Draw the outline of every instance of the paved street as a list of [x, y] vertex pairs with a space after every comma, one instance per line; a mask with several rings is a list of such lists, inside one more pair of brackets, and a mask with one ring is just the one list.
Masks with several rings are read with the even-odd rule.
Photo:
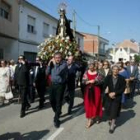
[[42, 140], [54, 140], [52, 139], [59, 140], [112, 140], [110, 139], [117, 140], [139, 140], [140, 138], [140, 118], [140, 95], [139, 95], [135, 97], [133, 103], [130, 99], [127, 104], [127, 109], [122, 110], [121, 116], [118, 120], [117, 122], [118, 126], [115, 131], [114, 134], [109, 134], [108, 131], [109, 127], [107, 122], [106, 121], [106, 117], [103, 117], [103, 121], [99, 124], [94, 124], [90, 129], [86, 129], [85, 126], [86, 122], [83, 105], [82, 104], [83, 100], [79, 97], [79, 93], [75, 99], [75, 104], [72, 115], [67, 116], [67, 104], [64, 104], [63, 108], [63, 112], [61, 116], [61, 119], [62, 123], [59, 129], [56, 129], [53, 125], [53, 117], [54, 113], [52, 111], [48, 100], [48, 96], [47, 96], [45, 108], [42, 110], [38, 111], [37, 106], [38, 106], [38, 102], [36, 101], [28, 112], [26, 117], [21, 119], [19, 116], [20, 114], [20, 105], [16, 103], [0, 108], [0, 140]]

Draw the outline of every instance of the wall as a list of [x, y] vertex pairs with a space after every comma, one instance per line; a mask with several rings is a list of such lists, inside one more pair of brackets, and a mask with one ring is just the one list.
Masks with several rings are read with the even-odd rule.
[[97, 37], [86, 34], [84, 34], [85, 38], [84, 36], [84, 51], [90, 53], [90, 54], [97, 53], [98, 53], [98, 38]]
[[[123, 58], [124, 61], [129, 61], [129, 55], [123, 48], [121, 48], [117, 50], [114, 57], [114, 61], [117, 62], [119, 61], [119, 58]], [[122, 49], [122, 52], [121, 50]]]
[[92, 55], [99, 54], [99, 59], [105, 59], [105, 46], [108, 45], [109, 41], [101, 37], [100, 36], [99, 40], [97, 35], [83, 33], [84, 37], [85, 35], [84, 40], [84, 50], [85, 52], [90, 54]]
[[78, 44], [78, 37], [80, 40], [80, 45], [79, 43], [80, 49], [83, 53], [84, 49], [84, 36], [83, 35], [76, 32], [75, 36], [76, 34], [76, 40]]
[[3, 53], [4, 57], [3, 59], [8, 60], [12, 59], [17, 60], [18, 56], [18, 50], [19, 52], [18, 47], [18, 41], [13, 39], [3, 38], [5, 37], [0, 37], [0, 41], [1, 45], [0, 43], [0, 48], [3, 49], [4, 55]]
[[[20, 31], [19, 36], [20, 40], [29, 41], [30, 41], [40, 44], [43, 40], [44, 42], [45, 37], [43, 35], [43, 24], [44, 22], [50, 25], [49, 35], [50, 34], [54, 33], [53, 32], [53, 28], [52, 30], [53, 27], [57, 27], [57, 20], [55, 20], [37, 9], [27, 3], [23, 3], [20, 7]], [[27, 31], [28, 15], [29, 15], [35, 18], [36, 20], [35, 28], [36, 32], [36, 34], [28, 33]]]
[[[18, 23], [19, 17], [18, 19], [19, 15], [18, 13], [19, 9], [18, 0], [5, 0], [5, 2], [11, 6], [11, 16], [10, 21], [6, 19], [5, 19], [0, 16], [0, 33], [2, 34], [7, 35], [14, 38], [18, 38]], [[1, 3], [1, 0], [0, 1]]]

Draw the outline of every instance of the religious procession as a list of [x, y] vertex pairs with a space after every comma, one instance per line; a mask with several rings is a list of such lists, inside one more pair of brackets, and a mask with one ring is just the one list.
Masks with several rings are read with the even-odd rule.
[[75, 31], [71, 29], [70, 22], [67, 18], [65, 8], [59, 8], [59, 19], [57, 25], [56, 34], [48, 37], [41, 43], [37, 46], [38, 52], [36, 56], [35, 61], [29, 61], [26, 56], [22, 54], [18, 56], [17, 62], [12, 59], [8, 62], [5, 58], [0, 60], [0, 109], [6, 109], [6, 106], [17, 102], [18, 106], [20, 106], [20, 109], [18, 109], [19, 114], [18, 116], [21, 120], [26, 118], [29, 116], [28, 111], [32, 109], [32, 104], [37, 103], [37, 110], [42, 111], [46, 108], [46, 101], [49, 101], [50, 106], [53, 113], [52, 120], [53, 126], [57, 129], [61, 128], [62, 123], [60, 118], [64, 115], [62, 109], [65, 103], [67, 106], [67, 111], [66, 116], [72, 116], [75, 102], [75, 98], [78, 88], [80, 98], [82, 99], [81, 106], [83, 106], [86, 120], [84, 128], [87, 129], [91, 129], [95, 124], [100, 125], [103, 121], [104, 116], [106, 116], [106, 120], [108, 127], [109, 125], [108, 133], [113, 134], [118, 127], [119, 122], [117, 121], [121, 116], [121, 111], [127, 107], [127, 102], [131, 100], [132, 102], [136, 96], [140, 94], [140, 64], [133, 59], [125, 62], [122, 60], [116, 62], [110, 61], [106, 59], [100, 59], [99, 54], [95, 57], [85, 57], [84, 53], [80, 49], [79, 44], [75, 37]]

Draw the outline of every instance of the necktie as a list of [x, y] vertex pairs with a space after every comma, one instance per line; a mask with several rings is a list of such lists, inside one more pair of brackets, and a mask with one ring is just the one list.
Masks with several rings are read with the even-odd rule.
[[35, 70], [35, 78], [36, 78], [38, 71], [38, 65]]
[[131, 66], [131, 74], [133, 71], [133, 66]]

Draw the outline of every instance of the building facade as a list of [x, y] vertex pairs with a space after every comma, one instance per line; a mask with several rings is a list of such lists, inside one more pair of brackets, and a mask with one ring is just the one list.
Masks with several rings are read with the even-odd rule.
[[130, 48], [114, 48], [112, 52], [110, 54], [111, 58], [112, 57], [110, 61], [112, 61], [116, 63], [120, 61], [124, 62], [132, 60], [134, 60], [134, 56], [138, 54], [137, 52]]
[[18, 35], [19, 31], [18, 29], [19, 13], [19, 5], [18, 0], [0, 0], [0, 59], [12, 59], [10, 58], [16, 59], [16, 57], [14, 57], [18, 55], [17, 47], [18, 45]]
[[79, 47], [82, 52], [84, 52], [84, 35], [76, 31], [75, 33], [75, 37]]
[[[9, 6], [10, 7], [8, 11], [11, 15], [7, 15], [5, 12], [1, 17], [0, 15], [0, 21], [3, 20], [0, 23], [0, 43], [2, 44], [0, 47], [0, 59], [4, 59], [8, 60], [12, 59], [17, 60], [18, 56], [21, 55], [25, 55], [25, 56], [28, 60], [33, 61], [35, 58], [37, 54], [38, 50], [37, 46], [47, 38], [51, 35], [56, 35], [56, 31], [57, 27], [58, 19], [52, 16], [25, 0], [16, 0], [8, 1], [10, 0], [5, 0], [3, 5], [3, 0], [0, 0], [0, 7], [4, 8], [7, 10]], [[79, 44], [81, 50], [83, 50], [83, 35], [77, 32], [76, 33], [76, 38]], [[7, 4], [7, 8], [6, 9], [4, 4], [6, 3]], [[4, 19], [3, 15], [4, 16], [6, 17]]]
[[140, 47], [138, 43], [134, 42], [133, 42], [130, 40], [124, 40], [123, 42], [119, 43], [118, 43], [114, 46], [113, 47], [108, 54], [108, 56], [112, 56], [110, 58], [108, 57], [109, 60], [115, 62], [121, 61], [125, 62], [127, 61], [134, 60], [134, 56], [139, 54], [139, 49]]
[[86, 33], [82, 33], [84, 36], [84, 52], [89, 54], [92, 55], [98, 59], [103, 59], [101, 60], [105, 59], [106, 55], [105, 56], [106, 44], [107, 46], [109, 42], [108, 40], [101, 37], [99, 37], [96, 35]]
[[37, 47], [40, 43], [44, 41], [45, 38], [49, 37], [50, 34], [55, 35], [57, 26], [57, 19], [46, 13], [35, 6], [26, 1], [22, 1], [19, 7], [20, 7], [19, 10], [19, 54], [24, 54], [27, 59], [32, 61], [34, 60], [36, 56], [38, 51]]

